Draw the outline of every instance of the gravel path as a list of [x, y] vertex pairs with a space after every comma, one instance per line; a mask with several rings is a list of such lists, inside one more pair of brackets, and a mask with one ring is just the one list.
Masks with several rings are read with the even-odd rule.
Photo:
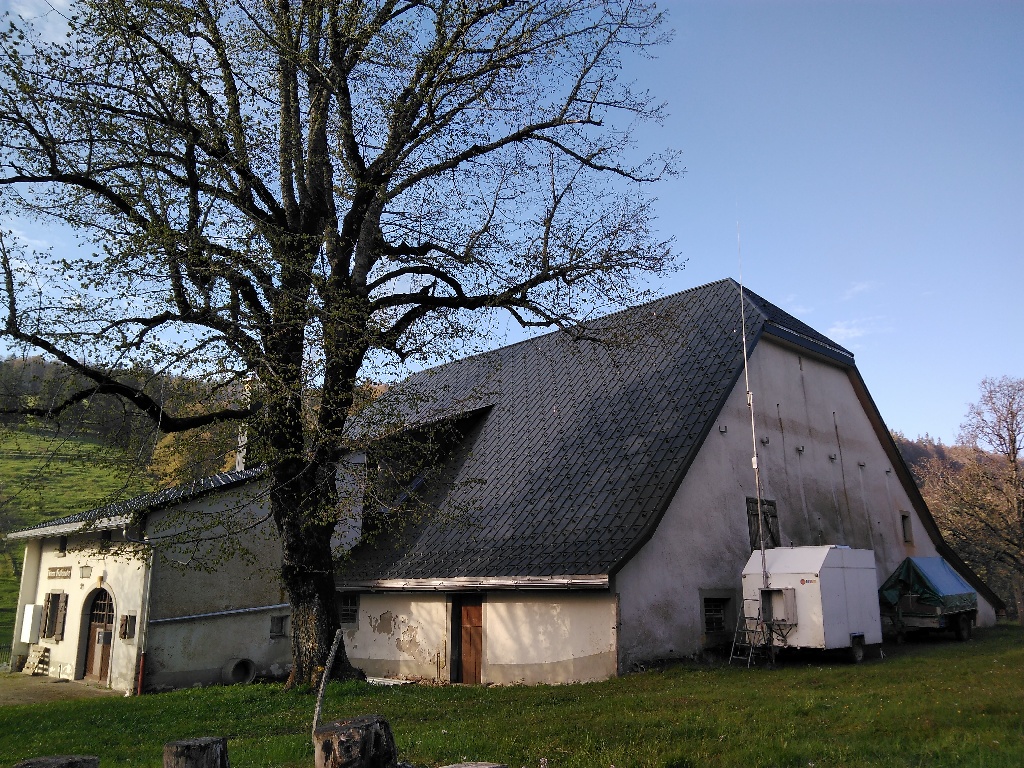
[[18, 673], [0, 674], [0, 706], [74, 699], [119, 696], [124, 695], [119, 692], [78, 681], [61, 680], [45, 676], [31, 676]]

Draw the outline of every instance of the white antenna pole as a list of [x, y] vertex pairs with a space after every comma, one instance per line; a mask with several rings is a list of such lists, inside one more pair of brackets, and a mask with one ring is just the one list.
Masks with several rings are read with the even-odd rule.
[[752, 467], [754, 472], [758, 519], [758, 532], [761, 557], [763, 588], [767, 589], [769, 585], [769, 578], [766, 563], [765, 531], [761, 485], [758, 463], [757, 442], [753, 396], [750, 386], [746, 327], [745, 316], [745, 300], [743, 284], [741, 246], [739, 221], [737, 221], [737, 244], [739, 267], [741, 322], [743, 350], [744, 374], [747, 404], [750, 415], [753, 454], [752, 459]]

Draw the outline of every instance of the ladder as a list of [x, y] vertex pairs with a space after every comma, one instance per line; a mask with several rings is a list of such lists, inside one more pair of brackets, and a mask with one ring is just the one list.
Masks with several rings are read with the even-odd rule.
[[745, 660], [748, 668], [761, 658], [771, 658], [771, 644], [770, 629], [761, 619], [761, 603], [759, 599], [743, 598], [741, 613], [737, 618], [736, 627], [729, 661], [730, 665], [736, 660]]

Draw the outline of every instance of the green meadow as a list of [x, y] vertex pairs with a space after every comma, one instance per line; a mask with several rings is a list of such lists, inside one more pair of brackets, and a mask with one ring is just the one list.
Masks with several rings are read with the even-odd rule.
[[[530, 687], [427, 685], [380, 687], [360, 683], [330, 684], [324, 714], [332, 719], [379, 712], [392, 723], [401, 759], [417, 766], [438, 766], [463, 761], [505, 762], [512, 768], [732, 768], [736, 766], [790, 766], [796, 768], [1024, 766], [1024, 632], [1016, 625], [978, 631], [967, 644], [938, 636], [895, 648], [886, 659], [874, 658], [855, 666], [833, 656], [806, 656], [775, 669], [749, 669], [704, 663], [681, 664], [597, 683]], [[101, 755], [101, 766], [160, 766], [162, 744], [175, 739], [207, 735], [227, 736], [232, 766], [312, 767], [310, 728], [315, 696], [283, 690], [280, 685], [262, 684], [245, 687], [213, 687], [131, 698], [109, 698], [0, 708], [0, 753], [10, 762], [45, 754], [79, 753]]]

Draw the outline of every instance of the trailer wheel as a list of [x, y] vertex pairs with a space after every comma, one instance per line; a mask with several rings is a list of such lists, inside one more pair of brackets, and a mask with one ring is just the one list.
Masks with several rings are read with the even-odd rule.
[[850, 655], [850, 661], [854, 664], [859, 664], [864, 661], [865, 654], [864, 637], [856, 637], [851, 638]]
[[966, 641], [971, 639], [972, 635], [972, 623], [970, 615], [966, 613], [963, 613], [958, 616], [954, 630], [957, 641]]

